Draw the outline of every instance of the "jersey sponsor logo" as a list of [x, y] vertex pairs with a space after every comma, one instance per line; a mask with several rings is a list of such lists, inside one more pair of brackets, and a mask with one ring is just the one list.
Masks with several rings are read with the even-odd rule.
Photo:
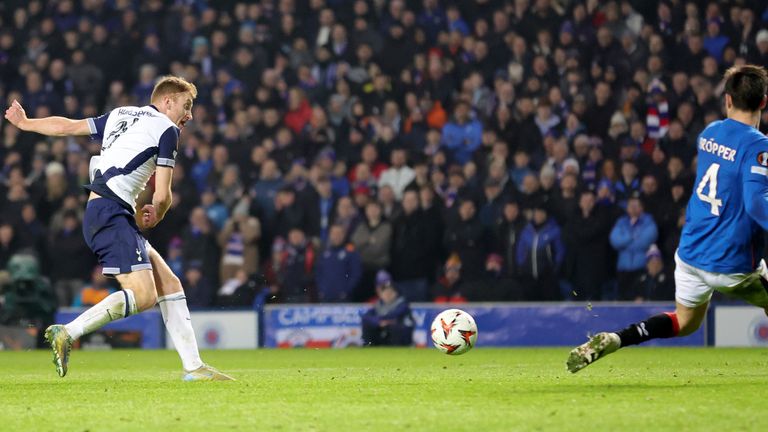
[[710, 153], [723, 159], [728, 161], [735, 162], [736, 150], [726, 146], [719, 144], [713, 140], [702, 137], [699, 140], [699, 149], [706, 152]]
[[760, 165], [768, 167], [768, 152], [760, 152], [757, 157], [757, 161]]

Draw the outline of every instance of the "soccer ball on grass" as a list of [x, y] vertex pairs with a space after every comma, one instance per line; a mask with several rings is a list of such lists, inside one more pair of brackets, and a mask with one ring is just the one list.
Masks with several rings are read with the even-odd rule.
[[462, 354], [470, 350], [475, 344], [477, 337], [477, 326], [472, 316], [462, 310], [456, 309], [449, 309], [438, 314], [432, 323], [431, 328], [431, 338], [436, 348], [446, 354], [453, 355], [457, 355]]

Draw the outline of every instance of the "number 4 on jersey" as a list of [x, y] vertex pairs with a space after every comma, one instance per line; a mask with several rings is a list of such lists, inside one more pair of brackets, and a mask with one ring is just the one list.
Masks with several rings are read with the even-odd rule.
[[[717, 177], [720, 165], [713, 162], [707, 170], [704, 176], [698, 185], [696, 192], [699, 199], [702, 201], [711, 205], [711, 213], [716, 216], [720, 215], [719, 209], [722, 205], [722, 200], [717, 198]], [[707, 184], [709, 189], [706, 195], [703, 192]]]

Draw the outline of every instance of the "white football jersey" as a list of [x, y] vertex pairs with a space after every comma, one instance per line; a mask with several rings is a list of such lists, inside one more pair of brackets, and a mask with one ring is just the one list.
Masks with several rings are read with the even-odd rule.
[[177, 126], [165, 115], [160, 113], [153, 105], [141, 107], [119, 107], [104, 115], [87, 119], [93, 139], [102, 140], [101, 156], [92, 158], [90, 170], [91, 174], [91, 184], [85, 187], [106, 198], [114, 199], [134, 211], [135, 201], [158, 166], [174, 167], [179, 133]]

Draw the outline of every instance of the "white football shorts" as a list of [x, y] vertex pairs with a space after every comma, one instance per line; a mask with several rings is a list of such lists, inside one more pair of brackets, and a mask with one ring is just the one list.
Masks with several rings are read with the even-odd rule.
[[760, 280], [760, 269], [750, 273], [739, 273], [733, 274], [715, 273], [697, 268], [682, 261], [676, 253], [675, 255], [676, 267], [674, 275], [676, 287], [676, 301], [681, 305], [692, 308], [702, 305], [710, 300], [714, 290], [743, 299], [758, 306], [764, 307], [768, 306], [768, 295]]

